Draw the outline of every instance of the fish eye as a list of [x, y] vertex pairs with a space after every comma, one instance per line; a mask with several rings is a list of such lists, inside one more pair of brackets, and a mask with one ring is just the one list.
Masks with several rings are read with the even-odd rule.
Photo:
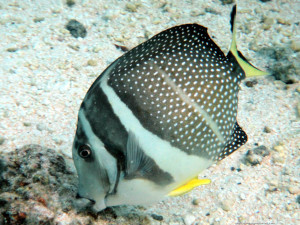
[[89, 158], [91, 155], [92, 154], [91, 149], [88, 145], [83, 145], [79, 147], [78, 152], [79, 156], [83, 158]]

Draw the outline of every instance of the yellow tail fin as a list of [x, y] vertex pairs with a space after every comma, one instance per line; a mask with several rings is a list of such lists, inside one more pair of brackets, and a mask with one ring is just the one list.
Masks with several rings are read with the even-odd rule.
[[247, 77], [258, 76], [269, 75], [269, 73], [267, 72], [262, 71], [258, 69], [249, 63], [244, 57], [237, 49], [236, 42], [236, 28], [235, 24], [236, 10], [236, 5], [234, 5], [234, 6], [231, 13], [231, 22], [232, 40], [230, 50], [230, 51], [237, 61], [245, 73], [246, 78]]

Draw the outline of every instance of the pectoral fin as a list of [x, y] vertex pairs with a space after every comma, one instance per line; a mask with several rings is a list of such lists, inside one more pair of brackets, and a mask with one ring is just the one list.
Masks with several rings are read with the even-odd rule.
[[126, 175], [130, 177], [135, 175], [139, 173], [141, 174], [145, 174], [151, 171], [154, 165], [155, 167], [153, 160], [146, 155], [140, 147], [138, 142], [135, 136], [132, 132], [129, 132], [129, 135], [127, 145], [126, 160], [127, 158], [126, 171]]
[[141, 147], [135, 135], [130, 131], [129, 131], [126, 154], [126, 161], [125, 174], [124, 178], [128, 180], [133, 179], [146, 179], [154, 182], [155, 184], [164, 186], [174, 182], [173, 177], [167, 172], [162, 170], [151, 157], [146, 154]]
[[190, 191], [196, 187], [201, 185], [208, 184], [211, 182], [209, 179], [202, 179], [194, 178], [187, 183], [182, 186], [179, 187], [169, 193], [168, 196], [179, 196], [185, 194]]

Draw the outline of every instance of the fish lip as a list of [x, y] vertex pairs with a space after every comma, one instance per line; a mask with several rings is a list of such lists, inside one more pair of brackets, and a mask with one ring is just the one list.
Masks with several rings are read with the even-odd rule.
[[[82, 196], [86, 194], [82, 194], [79, 192], [78, 191], [75, 197], [77, 202], [80, 202], [80, 199], [84, 201], [83, 202], [85, 201], [85, 203], [82, 203], [83, 206], [84, 204], [83, 208], [88, 209], [90, 209], [95, 212], [99, 212], [107, 208], [107, 195], [104, 195], [102, 198], [101, 196], [95, 199], [91, 198], [89, 197], [91, 196]], [[86, 202], [87, 200], [89, 202]]]
[[101, 211], [105, 209], [106, 208], [107, 208], [106, 202], [106, 198], [105, 198], [102, 200], [97, 201], [93, 199], [86, 197], [81, 197], [80, 195], [76, 195], [76, 198], [77, 200], [82, 199], [90, 201], [84, 205], [86, 206], [83, 208], [90, 209], [96, 213]]
[[81, 194], [77, 193], [75, 198], [78, 199], [86, 199], [90, 201], [92, 203], [90, 204], [95, 204], [96, 202], [96, 201], [90, 198], [81, 196], [79, 195]]
[[97, 202], [94, 200], [89, 198], [85, 198], [88, 199], [91, 203], [91, 205], [93, 205]]
[[99, 212], [107, 208], [106, 200], [106, 196], [104, 199], [99, 201], [95, 201], [95, 202], [92, 207], [91, 207], [94, 212]]
[[92, 199], [83, 197], [77, 197], [76, 195], [76, 199], [74, 201], [74, 206], [78, 212], [81, 212], [93, 210], [94, 204], [95, 206], [96, 201]]

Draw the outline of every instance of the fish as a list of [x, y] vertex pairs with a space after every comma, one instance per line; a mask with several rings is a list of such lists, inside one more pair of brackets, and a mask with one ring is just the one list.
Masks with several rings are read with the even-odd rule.
[[184, 194], [201, 185], [210, 183], [210, 179], [198, 179], [198, 175], [208, 167], [228, 156], [247, 142], [247, 135], [239, 125], [237, 119], [239, 83], [247, 77], [268, 75], [248, 62], [242, 54], [236, 49], [236, 4], [232, 9], [231, 18], [232, 43], [226, 56], [210, 37], [206, 27], [196, 24], [184, 24], [164, 30], [126, 53], [114, 61], [93, 83], [87, 93], [79, 109], [77, 127], [72, 149], [73, 160], [78, 174], [78, 197], [88, 199], [96, 212], [101, 211], [108, 207], [120, 205], [148, 205], [159, 201], [168, 196], [176, 196]]

